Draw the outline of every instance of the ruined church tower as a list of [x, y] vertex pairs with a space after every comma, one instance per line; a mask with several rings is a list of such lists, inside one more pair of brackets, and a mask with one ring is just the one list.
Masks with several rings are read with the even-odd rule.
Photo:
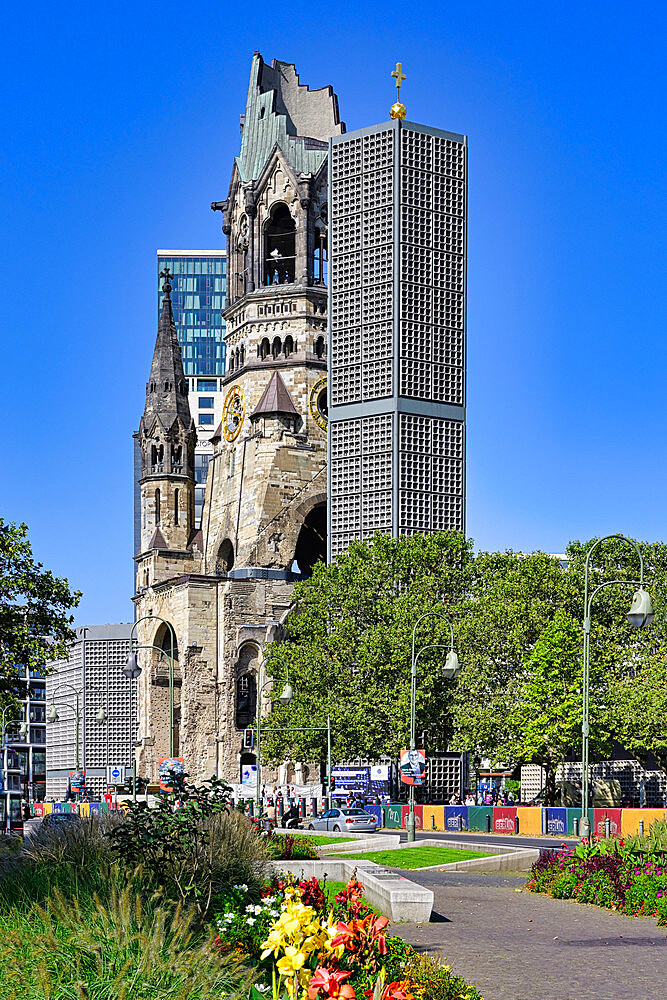
[[[329, 138], [345, 132], [331, 87], [312, 91], [300, 82], [294, 65], [273, 60], [270, 66], [254, 53], [245, 114], [241, 117], [241, 149], [233, 164], [228, 197], [211, 207], [222, 212], [222, 227], [227, 239], [228, 277], [226, 320], [227, 365], [223, 418], [213, 437], [214, 452], [209, 467], [200, 533], [186, 531], [193, 521], [173, 523], [176, 488], [181, 502], [190, 502], [191, 457], [194, 435], [186, 398], [174, 397], [183, 412], [176, 413], [183, 483], [142, 480], [142, 552], [136, 598], [139, 645], [166, 647], [168, 628], [160, 618], [173, 625], [177, 639], [176, 702], [177, 750], [192, 778], [200, 781], [214, 773], [236, 783], [256, 759], [243, 745], [243, 731], [253, 722], [258, 685], [263, 684], [262, 649], [278, 635], [291, 605], [294, 581], [310, 574], [317, 559], [326, 559], [327, 287], [327, 151]], [[140, 770], [154, 778], [159, 758], [167, 755], [169, 718], [165, 721], [161, 653], [146, 648], [140, 685]], [[160, 430], [148, 442], [146, 412], [138, 435], [146, 437], [147, 468], [163, 466], [172, 444]], [[167, 517], [162, 490], [168, 494], [169, 515], [163, 529], [155, 520], [155, 489], [159, 489], [160, 519]], [[295, 780], [320, 780], [304, 771]]]

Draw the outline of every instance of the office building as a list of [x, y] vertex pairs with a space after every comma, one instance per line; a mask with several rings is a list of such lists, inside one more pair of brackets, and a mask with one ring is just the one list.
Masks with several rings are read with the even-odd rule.
[[[46, 746], [46, 797], [64, 801], [70, 786], [70, 773], [76, 770], [85, 770], [86, 792], [91, 799], [99, 800], [107, 788], [107, 767], [116, 767], [131, 770], [137, 726], [136, 681], [129, 680], [123, 673], [130, 647], [131, 623], [77, 627], [75, 641], [71, 644], [68, 658], [48, 664], [54, 670], [46, 678], [46, 719], [54, 704], [58, 715], [57, 721], [49, 721], [47, 726], [48, 740]], [[97, 720], [100, 708], [104, 710], [104, 721]]]
[[[25, 696], [21, 699], [21, 707], [16, 725], [8, 725], [3, 750], [0, 802], [0, 829], [6, 829], [8, 816], [12, 827], [22, 825], [21, 800], [32, 801], [41, 801], [45, 798], [46, 742], [45, 676], [40, 670], [31, 669], [27, 677], [24, 666], [22, 676], [27, 684]], [[26, 721], [26, 733], [19, 732], [20, 721]]]
[[467, 137], [399, 120], [332, 137], [329, 144], [330, 250], [329, 349], [329, 469], [328, 542], [330, 559], [346, 549], [352, 540], [370, 538], [377, 531], [394, 536], [465, 528], [466, 193], [467, 189]]
[[190, 406], [197, 430], [197, 444], [195, 450], [195, 527], [200, 527], [208, 465], [213, 452], [211, 437], [222, 419], [223, 395], [222, 379], [226, 367], [225, 322], [222, 315], [226, 304], [227, 262], [225, 250], [163, 250], [157, 250], [158, 302], [158, 317], [161, 311], [163, 295], [159, 274], [167, 266], [172, 274], [171, 304], [183, 358], [183, 367], [190, 389]]

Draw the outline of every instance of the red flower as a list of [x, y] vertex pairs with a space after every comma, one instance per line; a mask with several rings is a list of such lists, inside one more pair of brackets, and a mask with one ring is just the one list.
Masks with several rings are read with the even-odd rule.
[[348, 984], [343, 984], [343, 980], [350, 976], [352, 972], [339, 970], [330, 970], [324, 967], [319, 967], [309, 982], [308, 997], [312, 1000], [320, 995], [332, 998], [345, 998], [345, 1000], [356, 1000], [356, 995], [353, 987]]

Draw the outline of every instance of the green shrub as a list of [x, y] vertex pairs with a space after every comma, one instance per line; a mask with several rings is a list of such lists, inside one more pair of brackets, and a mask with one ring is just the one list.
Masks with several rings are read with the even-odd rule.
[[624, 844], [625, 850], [634, 854], [646, 854], [654, 857], [667, 856], [667, 819], [653, 822], [646, 833], [642, 837], [638, 834], [624, 838]]
[[147, 889], [159, 889], [169, 900], [193, 905], [203, 921], [209, 916], [214, 898], [228, 892], [234, 884], [245, 884], [257, 895], [268, 873], [267, 851], [248, 818], [229, 808], [223, 797], [222, 783], [212, 779], [204, 789], [187, 788], [178, 792], [178, 797], [168, 795], [152, 810], [131, 807], [124, 820], [110, 834], [114, 852], [121, 865], [130, 873], [141, 866]]
[[407, 991], [418, 993], [420, 1000], [459, 1000], [463, 998], [467, 1000], [481, 1000], [479, 992], [471, 985], [461, 978], [451, 973], [449, 966], [443, 963], [439, 959], [423, 954], [413, 953], [406, 963], [400, 978], [408, 980], [410, 985]]
[[272, 833], [264, 838], [268, 857], [275, 860], [318, 860], [318, 855], [312, 838], [290, 834], [280, 834]]
[[57, 889], [44, 907], [34, 906], [26, 916], [11, 914], [0, 918], [0, 1000], [146, 1000], [218, 1000], [222, 996], [233, 998], [247, 992], [249, 980], [248, 971], [233, 959], [222, 957], [213, 945], [213, 934], [195, 936], [194, 914], [177, 907], [157, 905], [155, 898], [146, 904], [128, 887], [122, 891], [113, 888], [104, 900], [94, 899], [91, 906], [82, 907], [77, 900], [63, 897]]
[[574, 873], [567, 871], [560, 871], [551, 884], [551, 893], [555, 898], [562, 899], [572, 898], [577, 879]]

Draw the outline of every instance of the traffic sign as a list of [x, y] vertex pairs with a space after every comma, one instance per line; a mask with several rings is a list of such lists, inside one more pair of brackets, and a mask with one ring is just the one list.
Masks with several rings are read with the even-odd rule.
[[124, 773], [125, 771], [124, 766], [107, 766], [107, 785], [119, 785], [124, 783]]

